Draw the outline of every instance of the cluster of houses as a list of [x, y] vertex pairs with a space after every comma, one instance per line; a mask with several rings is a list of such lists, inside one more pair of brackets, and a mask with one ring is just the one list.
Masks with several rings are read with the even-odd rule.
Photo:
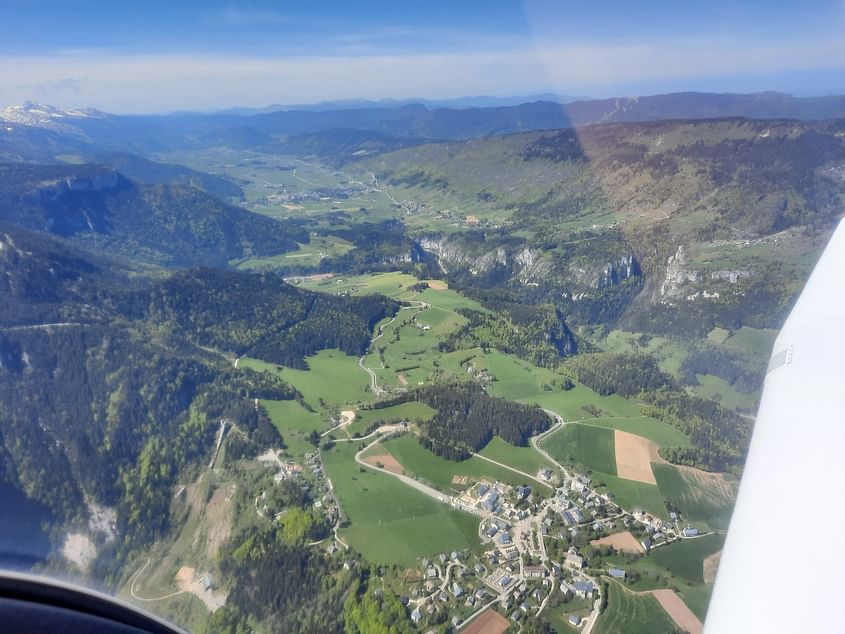
[[[455, 627], [462, 622], [464, 617], [474, 611], [493, 596], [491, 592], [481, 586], [480, 578], [486, 573], [486, 568], [478, 562], [474, 567], [463, 561], [463, 554], [455, 551], [449, 554], [443, 553], [432, 559], [425, 559], [422, 563], [422, 575], [425, 580], [424, 589], [413, 590], [412, 594], [417, 600], [417, 605], [410, 614], [411, 621], [419, 625], [426, 616], [446, 610], [450, 615], [452, 625]], [[442, 582], [442, 577], [449, 566], [453, 568], [451, 582], [447, 584]]]
[[[603, 531], [606, 527], [603, 518], [619, 513], [620, 509], [612, 500], [610, 494], [600, 495], [590, 488], [591, 478], [585, 475], [579, 475], [571, 480], [565, 481], [557, 488], [555, 497], [551, 503], [551, 508], [557, 515], [564, 525], [571, 528], [590, 522], [593, 530], [597, 532]], [[543, 525], [548, 529], [555, 523], [551, 517], [547, 517]]]
[[[617, 505], [611, 492], [599, 493], [594, 490], [591, 478], [583, 474], [559, 474], [546, 467], [537, 471], [537, 479], [556, 485], [554, 496], [532, 505], [532, 488], [526, 485], [518, 486], [480, 481], [471, 486], [458, 498], [462, 507], [483, 516], [479, 531], [490, 547], [482, 560], [490, 565], [462, 563], [458, 553], [440, 555], [443, 566], [460, 564], [461, 572], [447, 584], [437, 585], [442, 581], [443, 569], [430, 561], [424, 561], [423, 576], [431, 601], [421, 603], [411, 614], [411, 620], [417, 625], [439, 605], [448, 605], [454, 628], [480, 606], [484, 598], [498, 596], [499, 610], [515, 623], [540, 607], [556, 586], [566, 598], [577, 598], [591, 601], [597, 598], [600, 589], [585, 572], [588, 563], [573, 545], [560, 563], [548, 561], [542, 542], [538, 545], [535, 536], [540, 540], [554, 528], [576, 536], [587, 533], [575, 543], [590, 539], [591, 532], [612, 531], [618, 526], [633, 529], [646, 553], [664, 541], [697, 536], [700, 530], [690, 526], [682, 529], [677, 512], [670, 513], [671, 523], [637, 508], [628, 514]], [[629, 579], [628, 571], [617, 566], [609, 566], [604, 574], [623, 581]], [[567, 614], [567, 622], [575, 628], [582, 626], [583, 609], [579, 614]], [[467, 586], [463, 571], [470, 572], [470, 579], [482, 581], [487, 589]], [[539, 535], [532, 529], [526, 530], [533, 518], [540, 519]], [[531, 544], [525, 538], [530, 532]]]
[[284, 480], [297, 479], [301, 477], [303, 469], [301, 465], [290, 459], [287, 459], [280, 465], [279, 470], [274, 477], [275, 482], [279, 483]]
[[467, 368], [467, 372], [469, 376], [479, 382], [483, 385], [492, 382], [496, 378], [485, 369], [476, 369], [473, 364], [469, 364]]
[[494, 484], [480, 482], [474, 490], [470, 492], [470, 498], [482, 510], [508, 520], [519, 521], [529, 516], [530, 512], [527, 508], [516, 508], [523, 502], [529, 499], [533, 489], [529, 486], [512, 487], [498, 482]]

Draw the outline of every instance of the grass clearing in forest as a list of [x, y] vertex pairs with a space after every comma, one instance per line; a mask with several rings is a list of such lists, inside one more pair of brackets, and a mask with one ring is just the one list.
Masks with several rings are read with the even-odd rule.
[[314, 450], [314, 446], [306, 439], [312, 431], [322, 432], [329, 426], [326, 418], [317, 413], [307, 411], [297, 400], [278, 401], [274, 400], [262, 400], [261, 404], [266, 410], [271, 420], [281, 435], [286, 448], [286, 455], [301, 456]]
[[283, 380], [291, 384], [301, 393], [308, 404], [316, 410], [325, 410], [372, 400], [374, 395], [368, 391], [369, 379], [366, 373], [358, 367], [357, 358], [346, 354], [336, 349], [327, 349], [305, 358], [310, 369], [302, 370], [273, 365], [259, 360], [245, 358], [239, 359], [239, 367], [248, 367], [258, 371], [268, 370], [279, 374]]

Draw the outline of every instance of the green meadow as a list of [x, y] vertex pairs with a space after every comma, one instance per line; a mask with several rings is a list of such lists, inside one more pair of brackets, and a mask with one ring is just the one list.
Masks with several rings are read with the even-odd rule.
[[598, 419], [589, 420], [579, 424], [605, 428], [616, 429], [643, 437], [654, 442], [660, 446], [677, 446], [690, 447], [691, 443], [688, 437], [667, 423], [647, 416], [635, 416], [626, 418]]
[[341, 536], [372, 562], [414, 567], [420, 558], [448, 551], [479, 547], [477, 517], [454, 510], [399, 481], [391, 475], [360, 467], [353, 459], [358, 447], [358, 443], [336, 443], [331, 450], [323, 451], [323, 461], [343, 511], [351, 525], [341, 531]]
[[248, 367], [258, 371], [267, 370], [279, 374], [281, 378], [292, 385], [301, 393], [308, 404], [316, 410], [325, 410], [342, 407], [372, 400], [374, 395], [368, 391], [369, 377], [358, 365], [357, 358], [347, 355], [336, 349], [328, 349], [306, 358], [309, 370], [302, 370], [277, 366], [256, 359], [242, 358], [239, 362], [239, 367]]
[[466, 476], [472, 480], [484, 478], [516, 486], [528, 484], [541, 495], [551, 493], [551, 489], [540, 485], [513, 471], [477, 457], [473, 457], [462, 461], [451, 461], [436, 455], [420, 445], [416, 437], [410, 434], [406, 434], [383, 443], [386, 450], [398, 460], [405, 470], [438, 489], [447, 492], [462, 490], [467, 487], [452, 483], [454, 476]]
[[578, 424], [568, 424], [546, 438], [542, 445], [545, 450], [560, 463], [578, 463], [590, 470], [612, 475], [616, 474], [614, 430]]
[[625, 590], [624, 586], [614, 581], [610, 581], [608, 587], [609, 593], [607, 607], [597, 620], [595, 631], [599, 634], [673, 634], [676, 630], [676, 626], [654, 597], [649, 594], [645, 595], [636, 595]]
[[735, 500], [737, 485], [736, 479], [726, 475], [702, 474], [697, 478], [690, 472], [668, 464], [653, 464], [652, 468], [660, 490], [671, 505], [681, 512], [686, 521], [694, 523], [703, 523], [716, 530], [727, 529]]
[[724, 536], [720, 534], [712, 534], [692, 539], [682, 539], [666, 546], [652, 550], [650, 557], [654, 562], [670, 571], [674, 575], [690, 582], [700, 584], [704, 583], [703, 572], [703, 561], [709, 556], [721, 550], [724, 543]]
[[307, 440], [307, 436], [313, 431], [321, 432], [328, 428], [328, 420], [319, 414], [307, 411], [300, 403], [294, 400], [280, 401], [264, 400], [260, 402], [266, 410], [271, 420], [283, 438], [287, 454], [299, 456], [314, 450], [313, 445]]

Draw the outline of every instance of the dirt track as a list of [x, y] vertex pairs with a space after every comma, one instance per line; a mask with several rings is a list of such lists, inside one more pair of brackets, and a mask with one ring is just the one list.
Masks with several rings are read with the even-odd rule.
[[615, 450], [617, 473], [619, 477], [649, 484], [657, 484], [651, 467], [652, 455], [656, 450], [656, 444], [642, 437], [615, 429]]

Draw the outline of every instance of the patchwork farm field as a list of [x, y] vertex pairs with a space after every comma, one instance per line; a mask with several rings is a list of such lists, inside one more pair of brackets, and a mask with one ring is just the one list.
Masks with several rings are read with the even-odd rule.
[[600, 634], [671, 634], [676, 630], [675, 624], [653, 596], [649, 594], [634, 594], [628, 591], [619, 583], [611, 581], [608, 586], [609, 594], [607, 607], [598, 620], [594, 631]]
[[691, 446], [689, 438], [677, 429], [662, 421], [646, 416], [632, 416], [634, 417], [610, 418], [600, 418], [583, 421], [582, 425], [615, 429], [644, 437], [660, 446], [676, 446], [687, 447]]
[[723, 530], [727, 529], [732, 511], [738, 485], [735, 478], [721, 474], [712, 474], [688, 468], [677, 467], [669, 464], [653, 464], [653, 469], [659, 488], [669, 503], [681, 512], [687, 521], [704, 524], [712, 529]]
[[674, 575], [686, 580], [691, 583], [704, 584], [703, 569], [703, 563], [706, 558], [721, 549], [724, 543], [724, 536], [720, 534], [712, 534], [690, 539], [684, 539], [660, 548], [653, 550], [650, 556], [654, 562], [670, 571]]
[[344, 514], [349, 518], [350, 526], [341, 531], [341, 536], [372, 562], [412, 567], [418, 565], [417, 559], [447, 551], [478, 547], [478, 520], [474, 516], [454, 510], [400, 482], [392, 476], [361, 467], [354, 462], [354, 455], [358, 448], [358, 442], [337, 443], [331, 450], [323, 451], [323, 461]]
[[[612, 491], [618, 504], [629, 510], [639, 508], [668, 521], [667, 501], [701, 529], [726, 527], [736, 489], [735, 482], [718, 475], [646, 460], [643, 475], [650, 466], [656, 484], [618, 477], [618, 464], [627, 465], [634, 456], [617, 456], [616, 436], [624, 432], [659, 446], [690, 446], [690, 439], [669, 424], [641, 414], [640, 405], [619, 396], [602, 396], [577, 382], [571, 390], [562, 390], [563, 375], [498, 351], [477, 348], [442, 353], [438, 342], [466, 321], [457, 310], [481, 306], [435, 281], [422, 293], [408, 289], [419, 282], [409, 274], [385, 274], [303, 281], [302, 285], [329, 292], [382, 293], [404, 301], [427, 303], [428, 307], [413, 303], [379, 326], [382, 332], [363, 362], [377, 374], [379, 386], [387, 390], [444, 380], [471, 380], [470, 367], [489, 376], [486, 385], [489, 394], [553, 409], [570, 422], [543, 441], [543, 448], [562, 463], [579, 464], [591, 471], [595, 489]], [[353, 461], [361, 442], [339, 442], [323, 452], [324, 465], [349, 524], [340, 535], [367, 558], [379, 563], [415, 566], [419, 558], [445, 551], [479, 547], [476, 517], [449, 508], [386, 473], [362, 468]], [[241, 359], [238, 365], [275, 372], [299, 390], [313, 413], [295, 401], [266, 401], [265, 406], [293, 456], [313, 450], [307, 436], [311, 431], [324, 432], [341, 409], [356, 411], [353, 423], [332, 435], [341, 439], [364, 434], [369, 427], [406, 420], [424, 422], [436, 413], [429, 406], [413, 401], [378, 409], [360, 408], [379, 399], [369, 388], [369, 378], [354, 358], [332, 349], [308, 358], [308, 371], [281, 368], [252, 359]], [[467, 487], [462, 478], [495, 480], [512, 485], [528, 484], [541, 496], [552, 491], [528, 477], [551, 465], [534, 447], [515, 447], [495, 436], [477, 457], [458, 462], [442, 459], [421, 446], [413, 433], [381, 441], [368, 456], [391, 470], [400, 471], [451, 495]], [[615, 563], [644, 575], [632, 587], [640, 591], [672, 586], [700, 619], [706, 609], [711, 587], [704, 584], [702, 561], [721, 547], [721, 536], [663, 547], [633, 563], [623, 559]], [[632, 594], [611, 586], [611, 604], [596, 626], [599, 632], [617, 632], [622, 613], [628, 615], [624, 631], [672, 632], [673, 622], [652, 596]], [[671, 341], [655, 341], [667, 361], [677, 358]], [[617, 334], [615, 346], [633, 345], [628, 335]], [[558, 631], [569, 631], [566, 622], [558, 622]]]

